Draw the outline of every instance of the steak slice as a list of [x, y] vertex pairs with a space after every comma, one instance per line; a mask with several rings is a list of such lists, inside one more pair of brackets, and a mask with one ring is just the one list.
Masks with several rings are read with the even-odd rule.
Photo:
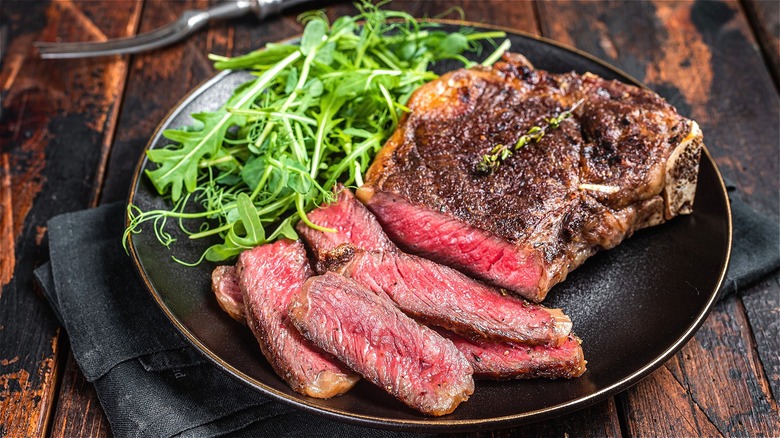
[[[580, 345], [581, 341], [573, 334], [566, 336], [563, 344], [555, 347], [545, 346], [534, 346], [509, 342], [501, 342], [486, 340], [467, 339], [448, 330], [436, 329], [437, 332], [454, 343], [472, 365], [475, 377], [501, 379], [520, 379], [540, 377], [553, 378], [570, 378], [577, 377], [585, 371], [585, 361]], [[222, 307], [237, 320], [245, 324], [242, 297], [238, 288], [238, 278], [235, 268], [227, 266], [221, 266], [216, 268], [211, 278], [215, 279], [214, 288], [215, 292], [228, 290], [228, 296], [236, 301], [236, 309], [238, 313], [234, 314]], [[238, 295], [229, 294], [231, 290], [238, 290]]]
[[305, 337], [341, 360], [354, 370], [409, 406], [429, 415], [440, 416], [451, 412], [475, 390], [471, 366], [453, 344], [432, 330], [419, 324], [405, 315], [388, 300], [371, 292], [353, 281], [334, 273], [327, 273], [307, 280], [300, 292], [294, 296], [290, 308], [290, 317], [295, 325]]
[[[658, 224], [679, 214], [691, 213], [703, 136], [696, 123], [677, 114], [676, 110], [653, 92], [589, 74], [554, 74], [536, 69], [521, 55], [508, 54], [491, 68], [479, 67], [451, 72], [419, 88], [407, 104], [411, 110], [378, 155], [357, 195], [378, 218], [388, 236], [403, 249], [451, 266], [536, 301], [542, 300], [549, 289], [598, 250], [614, 247], [638, 229]], [[534, 126], [548, 126], [548, 120], [577, 105], [573, 115], [547, 131], [539, 142], [529, 142], [490, 171], [478, 168], [480, 161], [498, 145], [513, 145]]]
[[581, 346], [581, 341], [576, 336], [570, 335], [564, 343], [558, 346], [535, 346], [524, 344], [465, 339], [451, 332], [440, 330], [440, 334], [454, 343], [472, 365], [475, 377], [495, 379], [568, 378], [580, 377], [586, 370], [586, 363]]
[[303, 245], [298, 241], [280, 240], [272, 244], [266, 244], [244, 252], [239, 257], [237, 271], [245, 305], [246, 321], [258, 341], [262, 352], [279, 376], [287, 382], [296, 392], [313, 397], [328, 398], [344, 393], [358, 381], [359, 377], [334, 358], [302, 337], [292, 324], [287, 313], [293, 294], [298, 292], [306, 279], [312, 275]]
[[243, 295], [240, 287], [238, 274], [235, 267], [231, 266], [217, 266], [212, 273], [212, 289], [220, 307], [234, 319], [240, 322], [245, 323]]
[[426, 259], [401, 253], [385, 253], [357, 251], [349, 262], [340, 267], [339, 272], [365, 286], [377, 294], [386, 294], [406, 314], [424, 322], [448, 329], [466, 337], [549, 345], [559, 345], [567, 340], [572, 326], [571, 320], [558, 309], [550, 309], [501, 293], [494, 289], [479, 283], [452, 269]]
[[335, 228], [337, 232], [322, 232], [299, 223], [297, 229], [315, 255], [318, 270], [333, 269], [367, 287], [375, 293], [388, 296], [405, 313], [425, 322], [452, 330], [465, 336], [519, 342], [556, 345], [565, 342], [572, 326], [570, 319], [558, 309], [550, 309], [512, 297], [476, 281], [453, 269], [422, 258], [401, 253], [389, 240], [374, 217], [347, 189], [342, 189], [337, 202], [309, 213], [309, 219], [318, 224]]

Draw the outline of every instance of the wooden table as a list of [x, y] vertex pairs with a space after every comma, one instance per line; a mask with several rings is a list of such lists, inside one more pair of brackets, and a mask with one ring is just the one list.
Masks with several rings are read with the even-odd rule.
[[[91, 60], [47, 61], [37, 59], [30, 43], [37, 40], [102, 40], [148, 31], [173, 20], [186, 9], [207, 7], [209, 0], [28, 1], [4, 0], [0, 20], [2, 122], [0, 128], [0, 286], [0, 436], [107, 436], [111, 431], [92, 388], [79, 371], [70, 352], [67, 336], [32, 283], [32, 269], [47, 259], [46, 221], [54, 215], [126, 198], [133, 166], [158, 122], [183, 95], [214, 72], [206, 53], [239, 54], [302, 31], [295, 18], [300, 9], [262, 24], [250, 18], [215, 24], [181, 44], [154, 53]], [[750, 205], [773, 218], [780, 216], [778, 62], [780, 42], [780, 2], [755, 0], [683, 2], [655, 1], [642, 2], [502, 1], [394, 1], [392, 6], [419, 16], [435, 16], [457, 5], [469, 20], [496, 24], [543, 36], [594, 54], [642, 80], [703, 127], [706, 143], [725, 177], [736, 183]], [[780, 389], [780, 278], [777, 274], [719, 304], [698, 333], [675, 357], [636, 386], [583, 411], [546, 422], [492, 433], [501, 436], [656, 436], [779, 435], [780, 427], [777, 403]], [[330, 17], [355, 11], [348, 2], [327, 2]]]

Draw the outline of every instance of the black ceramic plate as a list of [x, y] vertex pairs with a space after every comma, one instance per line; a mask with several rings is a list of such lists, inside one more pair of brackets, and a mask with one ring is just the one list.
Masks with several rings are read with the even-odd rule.
[[[171, 261], [171, 253], [161, 246], [150, 228], [130, 238], [134, 263], [153, 297], [173, 323], [193, 345], [214, 363], [261, 394], [307, 411], [337, 419], [376, 427], [437, 432], [501, 427], [548, 418], [588, 406], [636, 383], [672, 356], [693, 335], [712, 307], [727, 266], [731, 241], [730, 213], [725, 188], [712, 158], [706, 152], [702, 157], [694, 214], [637, 233], [617, 248], [597, 254], [552, 290], [545, 304], [564, 309], [574, 323], [574, 330], [582, 338], [589, 371], [575, 380], [478, 381], [474, 395], [449, 415], [433, 419], [414, 411], [368, 383], [362, 382], [347, 394], [327, 401], [298, 395], [276, 376], [261, 354], [249, 330], [233, 320], [219, 308], [210, 290], [210, 273], [214, 265], [206, 263], [192, 269]], [[639, 85], [634, 79], [593, 57], [532, 36], [509, 33], [513, 51], [525, 54], [536, 67], [556, 72], [593, 72], [603, 77]], [[151, 149], [165, 144], [161, 131], [191, 123], [189, 114], [217, 108], [248, 75], [242, 72], [222, 72], [193, 91], [163, 120], [148, 144]], [[145, 210], [167, 207], [141, 172], [150, 165], [143, 156], [138, 165], [129, 201]], [[193, 244], [181, 235], [174, 254], [181, 259], [195, 260], [210, 242]], [[437, 68], [443, 72], [454, 67], [445, 65]]]

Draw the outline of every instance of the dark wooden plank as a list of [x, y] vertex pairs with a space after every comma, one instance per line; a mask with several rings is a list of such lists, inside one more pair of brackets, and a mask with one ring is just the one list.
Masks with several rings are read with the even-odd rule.
[[610, 437], [621, 437], [621, 431], [614, 399], [610, 398], [591, 407], [554, 419], [525, 426], [492, 431], [481, 436], [508, 438], [565, 437], [591, 438]]
[[618, 397], [625, 410], [630, 436], [642, 437], [646, 436], [650, 437], [668, 434], [676, 436], [704, 436], [713, 437], [722, 435], [709, 419], [704, 411], [696, 404], [691, 402], [689, 392], [665, 366], [658, 370], [650, 377]]
[[750, 339], [750, 329], [738, 299], [733, 297], [721, 303], [692, 341], [660, 370], [630, 390], [621, 399], [628, 416], [628, 427], [632, 436], [652, 436], [665, 433], [686, 436], [770, 436], [780, 428], [780, 418], [777, 414], [777, 404], [771, 394], [760, 363], [746, 339]]
[[0, 287], [9, 283], [13, 275], [13, 270], [15, 263], [14, 234], [13, 229], [12, 188], [11, 180], [10, 159], [8, 154], [4, 153], [0, 156]]
[[[90, 204], [90, 185], [95, 178], [102, 148], [111, 142], [112, 114], [116, 113], [126, 73], [126, 63], [117, 57], [101, 61], [42, 61], [34, 56], [31, 45], [33, 40], [53, 40], [58, 36], [82, 40], [96, 40], [127, 35], [135, 26], [140, 9], [136, 2], [126, 2], [124, 8], [108, 8], [93, 2], [31, 2], [3, 2], [0, 21], [7, 26], [8, 37], [0, 81], [3, 102], [1, 125], [3, 188], [0, 202], [3, 206], [1, 243], [6, 246], [11, 242], [14, 251], [3, 252], [3, 281], [0, 299], [0, 370], [0, 434], [11, 436], [38, 436], [46, 433], [55, 396], [57, 371], [64, 356], [60, 353], [58, 324], [44, 300], [32, 290], [32, 269], [45, 259], [45, 220], [59, 213], [86, 207]], [[9, 224], [8, 205], [12, 211]], [[4, 273], [13, 272], [11, 279]]]
[[57, 409], [52, 422], [50, 436], [57, 437], [100, 437], [111, 436], [110, 425], [99, 403], [93, 385], [89, 383], [80, 371], [70, 351], [64, 364], [65, 369], [62, 378], [62, 382], [58, 395]]
[[769, 69], [771, 70], [777, 86], [780, 87], [780, 2], [773, 0], [743, 0], [742, 2], [747, 16], [755, 33], [757, 39], [766, 58]]
[[[778, 97], [737, 2], [588, 2], [539, 2], [543, 34], [574, 45], [605, 59], [644, 81], [687, 115], [697, 120], [705, 133], [705, 141], [722, 171], [746, 193], [749, 202], [767, 214], [778, 217]], [[630, 435], [668, 435], [750, 434], [777, 430], [777, 406], [769, 388], [761, 358], [777, 361], [776, 340], [763, 346], [754, 342], [753, 335], [776, 325], [776, 316], [760, 312], [761, 306], [769, 302], [767, 296], [757, 296], [755, 317], [748, 321], [740, 301], [733, 299], [718, 306], [693, 341], [666, 366], [619, 398]], [[766, 292], [777, 295], [779, 290], [775, 284]]]
[[769, 389], [775, 402], [780, 399], [780, 346], [780, 283], [780, 273], [775, 273], [774, 275], [753, 287], [741, 295], [743, 304], [746, 310], [750, 326], [754, 328], [753, 333], [761, 364], [769, 384]]

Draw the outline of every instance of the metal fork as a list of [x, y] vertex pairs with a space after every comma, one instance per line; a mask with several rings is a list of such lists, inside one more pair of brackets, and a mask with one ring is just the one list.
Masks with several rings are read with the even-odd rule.
[[189, 10], [184, 12], [178, 20], [156, 30], [135, 36], [99, 42], [70, 42], [66, 43], [38, 42], [33, 43], [42, 58], [47, 59], [63, 59], [105, 56], [121, 54], [133, 54], [159, 48], [177, 42], [201, 28], [209, 21], [217, 19], [231, 19], [253, 12], [259, 19], [263, 19], [271, 15], [309, 0], [234, 0], [203, 10]]

